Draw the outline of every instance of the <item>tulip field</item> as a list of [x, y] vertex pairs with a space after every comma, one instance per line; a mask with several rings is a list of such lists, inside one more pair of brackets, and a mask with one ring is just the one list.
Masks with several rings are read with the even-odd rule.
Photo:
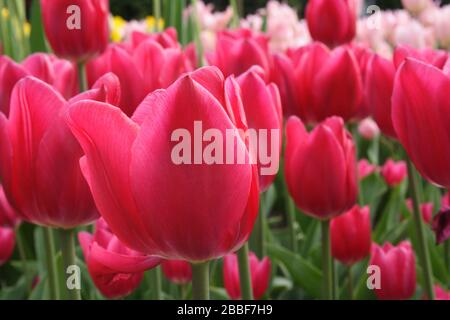
[[[266, 316], [272, 313], [272, 300], [450, 300], [450, 19], [450, 4], [429, 0], [400, 0], [397, 9], [388, 9], [383, 1], [345, 0], [259, 1], [250, 6], [248, 1], [152, 0], [132, 19], [124, 2], [101, 0], [0, 0], [0, 300], [246, 300], [260, 300]], [[191, 314], [186, 304], [177, 314]], [[242, 305], [239, 312], [249, 314], [249, 305]]]

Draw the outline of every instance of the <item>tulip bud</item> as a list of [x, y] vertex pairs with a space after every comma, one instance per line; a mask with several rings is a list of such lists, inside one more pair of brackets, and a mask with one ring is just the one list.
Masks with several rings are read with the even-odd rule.
[[358, 131], [363, 138], [367, 140], [371, 140], [378, 136], [380, 132], [379, 128], [375, 122], [370, 118], [366, 118], [360, 122], [358, 127]]
[[402, 183], [403, 181], [407, 176], [407, 166], [405, 162], [403, 161], [394, 162], [392, 159], [389, 159], [383, 166], [381, 169], [381, 174], [383, 177], [386, 183], [387, 184], [391, 187], [393, 187]]
[[329, 118], [317, 126], [311, 133], [307, 132], [302, 122], [297, 117], [290, 117], [287, 126], [285, 173], [288, 189], [297, 206], [307, 214], [320, 219], [329, 219], [341, 214], [350, 209], [355, 204], [358, 190], [357, 183], [356, 159], [355, 148], [351, 135], [345, 130], [343, 120], [337, 117]]
[[126, 296], [136, 289], [140, 284], [146, 270], [150, 269], [156, 266], [160, 263], [160, 259], [155, 257], [145, 255], [128, 248], [113, 234], [102, 218], [96, 224], [96, 229], [93, 236], [87, 232], [80, 232], [78, 236], [83, 252], [89, 272], [95, 285], [105, 297], [112, 299]]
[[331, 244], [332, 256], [344, 264], [351, 265], [363, 259], [369, 255], [371, 246], [371, 234], [370, 209], [368, 206], [361, 208], [358, 206], [354, 206], [351, 210], [331, 220], [330, 230], [331, 238]]
[[411, 245], [409, 241], [405, 241], [396, 246], [386, 242], [382, 247], [375, 244], [372, 247], [371, 259], [369, 264], [378, 267], [380, 271], [380, 288], [375, 288], [375, 293], [379, 300], [402, 300], [411, 298], [414, 295], [416, 287], [416, 275], [415, 256]]
[[109, 39], [109, 2], [106, 0], [41, 0], [42, 17], [45, 33], [54, 53], [59, 56], [65, 58], [78, 61], [86, 61], [94, 56], [103, 52], [107, 47]]
[[331, 47], [350, 42], [354, 39], [356, 32], [356, 20], [357, 16], [355, 0], [309, 0], [306, 7], [306, 12], [305, 14], [310, 34], [315, 41], [320, 41]]
[[[260, 262], [254, 252], [249, 252], [249, 264], [252, 288], [254, 298], [258, 300], [258, 299], [262, 298], [269, 286], [271, 271], [271, 263], [268, 257], [264, 257]], [[235, 300], [241, 299], [240, 281], [238, 260], [236, 254], [230, 254], [224, 257], [223, 272], [225, 289], [230, 297]]]
[[[423, 203], [420, 205], [420, 209], [423, 221], [427, 224], [431, 223], [431, 222], [433, 218], [433, 206], [434, 206], [432, 202], [427, 202], [429, 203]], [[410, 212], [414, 211], [413, 210], [413, 204], [412, 199], [407, 199], [406, 202], [406, 204]]]
[[370, 163], [369, 162], [367, 159], [362, 159], [358, 161], [358, 178], [361, 180], [377, 171], [378, 169], [378, 167], [377, 166]]
[[435, 296], [435, 300], [450, 300], [450, 291], [447, 291], [443, 289], [443, 288], [438, 285], [436, 285], [434, 286]]
[[186, 261], [182, 260], [163, 260], [162, 265], [161, 263], [163, 273], [168, 280], [176, 284], [185, 284], [189, 283], [192, 279], [192, 268], [190, 263]]

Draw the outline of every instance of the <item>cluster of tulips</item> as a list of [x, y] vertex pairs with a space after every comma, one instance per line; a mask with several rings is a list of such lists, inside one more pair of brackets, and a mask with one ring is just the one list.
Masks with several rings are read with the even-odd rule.
[[[397, 45], [391, 59], [382, 56], [355, 40], [358, 23], [355, 0], [309, 0], [304, 12], [312, 42], [301, 46], [274, 51], [268, 34], [240, 27], [236, 11], [228, 29], [218, 31], [213, 48], [204, 47], [198, 17], [193, 13], [194, 41], [183, 46], [178, 39], [177, 29], [171, 27], [151, 33], [133, 31], [125, 41], [110, 42], [110, 17], [108, 0], [40, 0], [43, 29], [52, 53], [36, 52], [17, 62], [5, 55], [0, 55], [0, 266], [0, 298], [9, 296], [11, 281], [1, 276], [12, 269], [24, 275], [22, 298], [81, 299], [109, 298], [150, 297], [157, 299], [216, 298], [246, 299], [307, 298], [450, 299], [450, 200], [444, 189], [450, 188], [450, 55], [444, 50]], [[194, 153], [194, 160], [177, 164], [173, 157], [179, 141], [173, 134], [181, 129], [195, 136], [198, 121], [204, 132], [201, 156], [209, 152], [214, 161], [197, 161], [197, 140], [179, 152], [182, 160]], [[256, 156], [247, 134], [249, 129], [270, 131], [269, 135], [259, 137], [259, 148], [266, 150], [280, 172], [263, 173], [271, 164]], [[217, 149], [228, 143], [217, 138], [235, 132], [232, 148], [235, 152], [230, 162], [217, 161]], [[68, 19], [78, 19], [68, 7], [78, 7], [80, 27], [68, 28]], [[236, 161], [240, 153], [247, 161]]]

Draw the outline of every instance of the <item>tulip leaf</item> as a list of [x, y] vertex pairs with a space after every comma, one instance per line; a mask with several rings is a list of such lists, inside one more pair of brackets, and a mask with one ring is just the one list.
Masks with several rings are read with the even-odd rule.
[[42, 19], [40, 1], [38, 0], [33, 0], [31, 8], [31, 20], [30, 18], [31, 25], [31, 29], [30, 42], [31, 52], [48, 52], [48, 48], [46, 42], [45, 34], [44, 33]]
[[275, 260], [283, 264], [289, 272], [295, 285], [303, 289], [313, 298], [321, 298], [322, 278], [322, 272], [312, 264], [301, 256], [281, 247], [268, 243], [267, 248], [269, 255]]

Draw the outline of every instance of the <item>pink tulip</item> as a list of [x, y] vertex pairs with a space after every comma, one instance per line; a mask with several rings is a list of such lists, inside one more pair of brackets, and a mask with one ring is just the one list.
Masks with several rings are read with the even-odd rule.
[[434, 286], [435, 296], [435, 300], [450, 300], [450, 291], [447, 291], [443, 289], [443, 288], [438, 285], [436, 285]]
[[[30, 222], [51, 227], [70, 228], [91, 222], [97, 218], [98, 214], [93, 202], [90, 191], [81, 173], [79, 166], [79, 160], [82, 155], [82, 149], [71, 133], [65, 122], [65, 114], [69, 105], [57, 91], [42, 81], [32, 77], [27, 77], [17, 83], [12, 93], [11, 100], [11, 111], [8, 119], [0, 112], [0, 171], [5, 192], [14, 207], [18, 209], [21, 217]], [[88, 95], [92, 99], [103, 101], [113, 101], [118, 100], [109, 96], [120, 94], [117, 77], [110, 75], [105, 75], [91, 91], [82, 95]]]
[[5, 227], [0, 226], [0, 266], [1, 266], [9, 260], [13, 253], [15, 245], [15, 233], [13, 228]]
[[83, 252], [89, 272], [95, 285], [106, 298], [117, 298], [126, 296], [136, 289], [140, 284], [146, 270], [153, 268], [160, 263], [160, 259], [155, 257], [145, 255], [128, 248], [112, 233], [102, 218], [97, 222], [94, 236], [86, 232], [80, 232], [78, 236]]
[[[427, 224], [430, 224], [433, 218], [433, 208], [434, 206], [432, 202], [426, 202], [428, 203], [424, 203], [420, 204], [420, 209], [423, 221]], [[413, 207], [413, 203], [411, 199], [407, 199], [406, 202], [406, 204], [410, 212], [411, 211], [412, 213]]]
[[422, 176], [438, 185], [450, 187], [450, 141], [449, 130], [446, 121], [450, 104], [446, 94], [450, 89], [450, 78], [447, 74], [433, 66], [408, 57], [399, 70], [395, 79], [392, 101], [392, 120], [399, 140]]
[[367, 159], [360, 159], [358, 163], [358, 176], [360, 180], [361, 180], [377, 171], [378, 170], [377, 166], [370, 163], [369, 162]]
[[383, 177], [386, 183], [387, 184], [392, 187], [401, 184], [407, 176], [407, 167], [406, 162], [402, 161], [395, 162], [391, 159], [389, 159], [383, 166], [381, 169], [381, 174]]
[[366, 118], [359, 123], [358, 127], [358, 131], [363, 138], [367, 140], [371, 140], [375, 138], [379, 135], [380, 131], [378, 126], [375, 121], [374, 121], [370, 118]]
[[356, 4], [354, 0], [311, 0], [308, 1], [305, 14], [311, 36], [316, 41], [320, 41], [331, 47], [337, 46], [346, 43], [351, 42], [355, 36], [356, 30]]
[[380, 287], [374, 290], [377, 297], [381, 300], [402, 300], [409, 299], [414, 295], [416, 288], [416, 276], [415, 255], [410, 242], [409, 241], [405, 241], [396, 246], [386, 242], [383, 246], [379, 246], [373, 243], [371, 258], [369, 264], [378, 267], [380, 271]]
[[[89, 101], [79, 102], [70, 107], [68, 121], [72, 131], [82, 146], [86, 156], [81, 159], [82, 170], [89, 184], [98, 209], [114, 233], [124, 243], [135, 250], [173, 260], [202, 261], [218, 258], [239, 248], [248, 238], [257, 215], [259, 195], [257, 167], [247, 161], [243, 164], [207, 164], [196, 156], [194, 160], [186, 152], [180, 152], [180, 140], [185, 145], [194, 135], [198, 151], [198, 133], [194, 132], [195, 122], [201, 121], [203, 131], [214, 128], [216, 133], [225, 136], [227, 129], [237, 134], [237, 128], [245, 127], [238, 84], [231, 77], [225, 80], [217, 68], [207, 67], [183, 76], [167, 89], [155, 91], [142, 102], [131, 119], [111, 105]], [[249, 159], [249, 151], [244, 141], [238, 137], [233, 143], [235, 151]], [[181, 135], [181, 130], [184, 136], [173, 139], [175, 133]], [[235, 153], [232, 163], [237, 163]]]
[[329, 118], [315, 128], [311, 133], [307, 132], [302, 122], [297, 117], [291, 117], [287, 124], [285, 166], [285, 175], [289, 191], [297, 206], [307, 214], [320, 219], [329, 219], [339, 215], [352, 208], [356, 201], [358, 191], [357, 179], [355, 145], [350, 134], [344, 128], [343, 120], [337, 117]]
[[[303, 120], [310, 123], [314, 123], [322, 121], [328, 117], [336, 115], [342, 117], [345, 121], [349, 120], [357, 115], [362, 102], [363, 84], [359, 65], [353, 53], [349, 48], [343, 47], [339, 47], [332, 51], [328, 50], [323, 44], [316, 43], [300, 49], [292, 56], [295, 68], [295, 88], [297, 92], [297, 100], [298, 106], [296, 112]], [[347, 81], [341, 81], [344, 77]]]
[[[271, 263], [268, 257], [264, 257], [260, 262], [253, 252], [249, 252], [249, 264], [253, 294], [255, 299], [261, 299], [267, 290], [269, 285], [271, 273]], [[230, 254], [224, 257], [223, 273], [224, 279], [224, 285], [229, 297], [235, 300], [241, 299], [239, 268], [236, 254]]]

